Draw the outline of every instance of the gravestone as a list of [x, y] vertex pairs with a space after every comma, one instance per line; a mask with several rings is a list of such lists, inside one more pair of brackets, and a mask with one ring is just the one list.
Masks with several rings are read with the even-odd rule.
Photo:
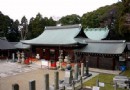
[[127, 76], [123, 76], [119, 75], [117, 77], [116, 75], [113, 79], [113, 81], [116, 85], [117, 84], [118, 87], [121, 88], [127, 88], [128, 90], [129, 86], [127, 83], [124, 83], [130, 80], [129, 79]]
[[92, 76], [91, 72], [90, 74], [89, 72], [88, 61], [86, 61], [86, 70], [85, 75], [88, 77]]
[[74, 66], [74, 79], [77, 80], [78, 80], [78, 66], [77, 62]]
[[83, 78], [84, 74], [84, 63], [81, 63], [81, 75]]
[[18, 58], [17, 62], [21, 62], [20, 57], [20, 52], [18, 50], [17, 54], [17, 58]]
[[12, 90], [19, 90], [19, 85], [17, 84], [13, 84], [12, 86]]
[[65, 70], [65, 74], [64, 83], [67, 84], [71, 84], [73, 79], [72, 72], [72, 70]]
[[83, 83], [82, 76], [80, 76], [80, 80], [81, 90], [83, 87]]
[[33, 81], [29, 81], [29, 90], [36, 90], [35, 80], [31, 80]]
[[73, 79], [72, 84], [72, 90], [75, 90], [75, 83]]
[[15, 55], [16, 54], [12, 53], [12, 62], [15, 62]]
[[89, 61], [86, 61], [86, 75], [87, 77], [89, 73], [88, 62]]
[[43, 90], [49, 90], [49, 74], [45, 74], [44, 77], [44, 81], [43, 79], [44, 83], [43, 81], [44, 86], [43, 84]]
[[61, 51], [59, 58], [58, 56], [59, 60], [59, 67], [60, 65], [59, 69], [62, 69], [62, 65], [63, 59], [63, 52]]
[[24, 63], [25, 57], [24, 52], [22, 52], [21, 55], [21, 63]]
[[54, 90], [58, 90], [59, 88], [59, 72], [56, 71], [54, 74]]

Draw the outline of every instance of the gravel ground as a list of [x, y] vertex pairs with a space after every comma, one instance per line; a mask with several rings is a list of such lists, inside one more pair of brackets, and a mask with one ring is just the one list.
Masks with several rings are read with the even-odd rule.
[[[15, 83], [19, 84], [19, 89], [22, 90], [29, 90], [29, 81], [34, 80], [36, 80], [36, 90], [43, 90], [43, 78], [44, 74], [49, 73], [49, 75], [50, 79], [49, 79], [51, 86], [54, 82], [54, 74], [55, 70], [50, 70], [42, 68], [41, 67], [39, 62], [31, 64], [32, 65], [25, 65], [16, 63], [6, 62], [0, 62], [0, 90], [12, 90], [12, 84], [16, 84]], [[59, 75], [60, 77], [58, 78], [63, 79], [64, 75], [64, 72], [63, 71], [59, 71]]]
[[[4, 61], [0, 61], [0, 90], [12, 90], [12, 85], [17, 83], [18, 85], [19, 83], [19, 90], [29, 90], [29, 81], [35, 80], [36, 82], [36, 90], [43, 90], [43, 85], [44, 81], [43, 83], [44, 74], [49, 73], [49, 78], [50, 76], [49, 80], [51, 86], [52, 85], [54, 84], [54, 72], [57, 70], [50, 70], [43, 67], [42, 69], [41, 66], [41, 61], [37, 61], [32, 63], [33, 64], [28, 65], [22, 64], [16, 62], [16, 63]], [[65, 73], [64, 71], [59, 71], [59, 79], [62, 80], [64, 79]], [[98, 75], [98, 73], [95, 73], [93, 72], [91, 77], [85, 80], [88, 80], [94, 76]]]

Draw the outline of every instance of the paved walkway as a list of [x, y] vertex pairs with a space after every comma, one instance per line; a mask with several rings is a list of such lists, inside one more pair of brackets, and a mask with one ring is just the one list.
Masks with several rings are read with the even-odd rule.
[[92, 72], [104, 73], [109, 74], [119, 75], [121, 72], [122, 71], [114, 70], [107, 70], [94, 68], [90, 68], [88, 69]]
[[1, 62], [0, 63], [0, 78], [10, 76], [19, 74], [25, 72], [27, 72], [38, 69], [39, 67], [38, 66], [32, 67], [28, 65], [16, 63], [3, 61]]
[[[36, 83], [37, 90], [42, 90], [43, 88], [43, 76], [45, 73], [49, 73], [50, 79], [50, 84], [53, 84], [54, 82], [54, 74], [55, 70], [50, 70], [43, 68], [41, 68], [41, 63], [40, 61], [36, 62], [31, 63], [33, 64], [28, 65], [16, 63], [4, 61], [0, 61], [0, 90], [11, 90], [12, 86], [11, 85], [15, 83], [19, 83], [20, 87], [20, 90], [29, 90], [28, 83], [31, 80], [36, 80], [37, 85]], [[84, 80], [84, 82], [94, 77], [100, 73], [119, 74], [119, 72], [117, 71], [103, 70], [99, 69], [89, 68], [91, 74], [92, 72], [92, 76]], [[62, 80], [63, 80], [64, 76], [64, 71], [59, 71], [60, 76], [59, 79]]]

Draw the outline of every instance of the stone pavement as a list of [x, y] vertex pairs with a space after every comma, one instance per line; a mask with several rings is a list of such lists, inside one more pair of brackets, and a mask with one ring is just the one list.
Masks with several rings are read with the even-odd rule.
[[40, 67], [36, 67], [36, 64], [35, 67], [32, 67], [28, 65], [22, 64], [20, 64], [16, 62], [15, 63], [13, 62], [1, 61], [0, 64], [0, 78], [10, 76], [19, 74], [23, 72], [29, 72], [29, 71], [38, 69]]
[[[16, 62], [15, 63], [11, 62], [4, 61], [0, 61], [0, 90], [11, 90], [11, 85], [15, 83], [19, 83], [20, 87], [20, 90], [29, 90], [28, 86], [28, 82], [31, 80], [36, 80], [37, 85], [36, 83], [37, 90], [42, 90], [43, 88], [43, 76], [45, 73], [49, 73], [50, 78], [49, 82], [50, 80], [50, 85], [54, 84], [54, 74], [55, 70], [50, 70], [45, 68], [41, 68], [41, 63], [40, 61], [34, 62], [31, 64], [30, 65], [20, 64]], [[103, 72], [108, 72], [107, 70], [102, 70], [102, 72], [101, 71], [100, 69], [91, 69], [90, 67], [90, 70], [92, 74], [92, 76], [84, 80], [84, 82], [94, 77], [99, 74], [96, 72], [105, 73]], [[62, 80], [63, 80], [64, 76], [64, 71], [59, 71], [60, 76], [59, 79]], [[114, 71], [109, 71], [109, 74], [113, 74], [116, 72]], [[78, 83], [77, 85], [79, 85]]]
[[95, 68], [90, 68], [88, 69], [92, 72], [102, 73], [111, 74], [118, 75], [122, 72], [121, 71], [117, 70], [107, 70]]

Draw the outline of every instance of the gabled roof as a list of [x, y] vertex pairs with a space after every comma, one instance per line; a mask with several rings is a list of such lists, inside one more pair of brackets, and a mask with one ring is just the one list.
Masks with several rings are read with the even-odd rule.
[[21, 41], [23, 43], [34, 45], [71, 45], [79, 43], [80, 42], [78, 42], [74, 39], [81, 31], [81, 26], [79, 25], [72, 25], [68, 26], [60, 26], [46, 27], [43, 33], [37, 37], [33, 39], [29, 40]]
[[86, 28], [84, 31], [84, 32], [89, 39], [94, 40], [101, 40], [107, 37], [108, 33], [109, 33], [109, 29], [106, 27], [104, 28]]
[[130, 50], [130, 42], [127, 42], [127, 49]]
[[16, 48], [5, 39], [0, 39], [0, 49], [3, 50], [10, 49], [14, 49]]
[[16, 48], [21, 49], [26, 49], [30, 48], [30, 45], [24, 44], [20, 42], [19, 42], [15, 45], [14, 45]]
[[125, 42], [117, 41], [113, 42], [115, 41], [113, 39], [111, 43], [108, 39], [108, 42], [102, 42], [104, 41], [100, 42], [89, 42], [88, 45], [83, 48], [76, 50], [76, 52], [87, 53], [102, 54], [122, 54], [124, 50], [126, 47], [126, 43]]
[[27, 49], [31, 47], [30, 45], [24, 44], [20, 42], [8, 42], [11, 43], [15, 48], [20, 49]]

